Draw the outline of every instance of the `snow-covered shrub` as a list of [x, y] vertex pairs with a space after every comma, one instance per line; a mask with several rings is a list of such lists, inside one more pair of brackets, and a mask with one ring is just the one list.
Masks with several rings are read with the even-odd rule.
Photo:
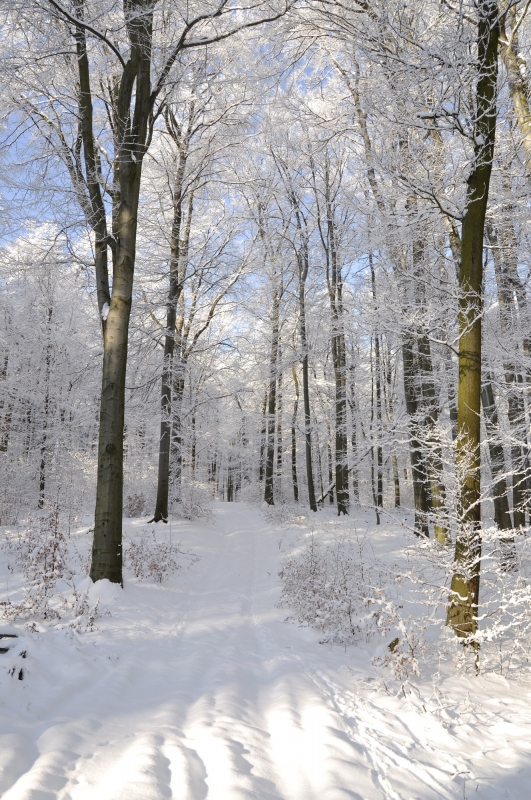
[[474, 638], [479, 646], [479, 666], [481, 670], [491, 670], [506, 674], [512, 670], [531, 667], [531, 541], [523, 530], [510, 531], [514, 534], [514, 558], [511, 564], [511, 569], [507, 569], [507, 531], [500, 532], [497, 528], [482, 529], [481, 577], [478, 628]]
[[[95, 603], [91, 603], [88, 590], [81, 592], [77, 592], [74, 585], [72, 593], [68, 598], [63, 598], [63, 606], [65, 615], [68, 614], [71, 618], [67, 626], [79, 632], [95, 631], [95, 622], [102, 616], [99, 598]], [[105, 612], [105, 616], [111, 616], [108, 608]]]
[[289, 618], [323, 632], [323, 642], [351, 643], [378, 630], [382, 632], [388, 631], [394, 622], [394, 606], [386, 600], [382, 587], [381, 575], [376, 568], [362, 558], [364, 542], [351, 535], [343, 535], [329, 542], [312, 533], [301, 552], [289, 555], [279, 575], [282, 582], [281, 606], [290, 608]]
[[125, 564], [131, 568], [136, 578], [154, 581], [161, 584], [165, 578], [182, 568], [177, 557], [182, 554], [178, 545], [172, 542], [171, 538], [167, 540], [158, 540], [154, 531], [150, 532], [146, 530], [141, 539], [131, 541], [125, 550]]
[[123, 506], [123, 510], [124, 516], [131, 518], [137, 518], [145, 515], [147, 505], [145, 496], [143, 492], [132, 492], [126, 496]]
[[24, 575], [26, 582], [22, 590], [24, 597], [22, 601], [14, 603], [8, 600], [3, 603], [3, 612], [5, 617], [26, 619], [35, 616], [41, 616], [46, 619], [59, 617], [58, 611], [49, 604], [55, 586], [60, 579], [71, 576], [67, 566], [67, 545], [62, 530], [58, 505], [49, 505], [45, 512], [37, 517], [29, 520], [29, 524], [15, 536], [8, 539], [4, 546]]
[[191, 481], [181, 487], [179, 500], [173, 502], [171, 508], [171, 512], [188, 520], [210, 517], [212, 513], [213, 503], [212, 493], [208, 485], [203, 483]]
[[268, 522], [284, 526], [293, 526], [305, 520], [305, 516], [301, 512], [301, 507], [294, 503], [290, 503], [276, 499], [275, 505], [269, 505], [263, 501], [262, 506], [263, 512]]

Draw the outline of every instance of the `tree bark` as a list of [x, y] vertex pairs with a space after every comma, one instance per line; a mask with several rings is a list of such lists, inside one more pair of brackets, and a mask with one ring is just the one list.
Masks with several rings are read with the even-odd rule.
[[47, 455], [48, 448], [47, 444], [49, 420], [50, 394], [50, 376], [52, 349], [51, 336], [51, 325], [53, 310], [50, 306], [47, 315], [47, 338], [45, 360], [45, 391], [43, 409], [44, 414], [42, 428], [40, 454], [39, 477], [39, 493], [38, 508], [44, 508], [46, 479]]
[[265, 475], [265, 451], [267, 439], [267, 415], [268, 393], [266, 390], [264, 397], [261, 413], [262, 421], [260, 436], [259, 472], [259, 482], [262, 483]]
[[496, 123], [499, 12], [497, 0], [485, 0], [478, 4], [478, 80], [476, 90], [476, 110], [474, 122], [474, 155], [467, 183], [466, 208], [462, 226], [461, 259], [459, 277], [459, 365], [457, 466], [460, 484], [458, 502], [458, 531], [456, 539], [455, 561], [456, 567], [452, 578], [447, 620], [457, 636], [471, 642], [477, 651], [477, 643], [473, 638], [477, 630], [479, 599], [481, 547], [480, 470], [481, 324], [483, 309], [482, 287], [483, 277], [483, 241], [495, 139]]
[[[512, 499], [514, 528], [522, 528], [525, 524], [527, 500], [528, 466], [528, 453], [525, 417], [525, 406], [522, 379], [515, 361], [505, 358], [503, 366], [507, 391], [508, 417], [512, 435], [511, 453], [512, 471]], [[486, 222], [486, 236], [492, 250], [497, 287], [501, 330], [506, 341], [514, 341], [514, 318], [516, 314], [514, 299], [515, 288], [511, 273], [517, 273], [513, 255], [515, 250], [515, 233], [505, 232], [506, 241], [505, 246], [500, 246], [500, 239], [494, 226]], [[505, 219], [506, 224], [512, 229], [512, 221]]]
[[328, 476], [328, 484], [330, 488], [328, 492], [329, 501], [330, 505], [334, 505], [334, 491], [336, 484], [334, 480], [334, 462], [332, 453], [331, 434], [330, 424], [327, 424], [327, 454]]
[[[150, 71], [153, 13], [153, 6], [138, 2], [137, 13], [128, 15], [126, 26], [131, 47], [130, 56], [123, 70], [116, 101], [116, 117], [118, 121], [115, 137], [119, 169], [119, 196], [114, 215], [115, 256], [114, 260], [112, 294], [103, 333], [104, 343], [98, 453], [98, 468], [94, 535], [90, 576], [94, 582], [103, 578], [122, 584], [123, 447], [124, 437], [125, 385], [129, 326], [136, 252], [137, 223], [142, 162], [145, 152], [148, 124], [152, 106]], [[130, 113], [134, 95], [134, 111]]]
[[293, 407], [293, 411], [291, 429], [291, 456], [292, 478], [294, 500], [297, 504], [299, 499], [299, 494], [297, 470], [297, 453], [296, 430], [297, 418], [299, 399], [299, 383], [295, 368], [295, 365], [292, 365], [292, 373], [295, 390], [295, 399]]
[[[182, 290], [184, 277], [182, 259], [183, 251], [187, 249], [187, 242], [182, 241], [184, 177], [187, 159], [190, 131], [182, 132], [169, 109], [166, 113], [166, 128], [176, 143], [179, 160], [173, 190], [173, 219], [171, 236], [170, 269], [163, 365], [161, 384], [161, 415], [156, 505], [154, 515], [151, 522], [167, 521], [169, 496], [172, 411], [172, 378], [176, 331], [177, 306]], [[192, 206], [192, 201], [189, 205], [189, 216], [186, 231], [190, 230]], [[193, 113], [193, 105], [190, 118]]]
[[266, 447], [264, 501], [269, 505], [274, 505], [275, 432], [277, 373], [280, 328], [279, 324], [281, 292], [280, 281], [275, 288], [271, 316], [271, 327], [272, 333], [270, 354], [268, 402], [267, 407], [267, 436]]
[[505, 0], [500, 5], [500, 10], [505, 12], [500, 15], [500, 27], [499, 36], [500, 54], [507, 73], [510, 94], [514, 111], [520, 131], [524, 151], [527, 173], [531, 178], [531, 112], [529, 104], [529, 90], [528, 83], [525, 73], [525, 62], [522, 66], [518, 45], [517, 31], [515, 30], [516, 18], [516, 5], [512, 4], [508, 7], [509, 3]]
[[310, 508], [313, 512], [317, 511], [312, 459], [312, 435], [309, 382], [309, 349], [307, 337], [305, 289], [309, 268], [308, 234], [305, 220], [300, 209], [294, 191], [290, 188], [289, 193], [299, 238], [299, 245], [296, 249], [296, 255], [298, 274], [299, 333], [300, 337], [302, 357], [302, 385], [305, 439], [305, 458], [308, 496]]
[[[513, 526], [509, 507], [505, 465], [505, 459], [503, 445], [500, 438], [497, 407], [495, 402], [491, 375], [487, 374], [481, 390], [481, 398], [487, 436], [493, 482], [493, 499], [495, 523], [500, 531], [511, 530]], [[501, 561], [503, 569], [508, 570], [514, 569], [516, 562], [516, 554], [514, 538], [512, 536], [500, 538]]]
[[358, 453], [357, 420], [356, 415], [357, 407], [355, 391], [354, 368], [351, 364], [350, 369], [351, 380], [350, 381], [350, 394], [349, 403], [351, 411], [351, 448], [353, 464], [349, 471], [352, 473], [352, 494], [353, 500], [356, 505], [360, 504], [359, 487], [359, 476], [357, 463]]
[[415, 512], [414, 530], [417, 535], [429, 537], [428, 516], [430, 509], [426, 468], [422, 445], [416, 433], [417, 426], [415, 421], [418, 413], [418, 403], [415, 385], [418, 373], [414, 350], [415, 342], [410, 333], [404, 332], [402, 346], [404, 390], [406, 409], [410, 422], [410, 452]]
[[[108, 238], [105, 206], [103, 200], [99, 178], [101, 171], [95, 144], [93, 128], [93, 107], [85, 29], [80, 25], [75, 28], [75, 35], [79, 81], [79, 125], [85, 165], [85, 181], [81, 175], [72, 174], [75, 187], [85, 184], [88, 195], [88, 202], [83, 193], [81, 197], [81, 204], [95, 236], [95, 270], [98, 307], [104, 332], [106, 320], [104, 310], [110, 307], [110, 293], [108, 267], [108, 247], [111, 243], [114, 251], [115, 241]], [[73, 0], [77, 18], [83, 22], [85, 0]]]
[[283, 400], [282, 391], [282, 347], [279, 333], [278, 352], [278, 356], [276, 404], [276, 467], [276, 484], [275, 491], [277, 496], [282, 498], [282, 478], [283, 456], [282, 425], [282, 404]]

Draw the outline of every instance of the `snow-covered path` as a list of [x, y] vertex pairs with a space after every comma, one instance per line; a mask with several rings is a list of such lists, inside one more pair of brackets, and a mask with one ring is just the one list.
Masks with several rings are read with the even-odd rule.
[[[342, 650], [319, 646], [316, 633], [281, 623], [285, 614], [277, 609], [280, 532], [266, 523], [260, 513], [236, 504], [216, 504], [215, 519], [185, 541], [202, 558], [164, 589], [153, 585], [126, 585], [115, 614], [105, 622], [104, 635], [87, 643], [74, 643], [61, 631], [53, 638], [32, 641], [27, 656], [27, 680], [13, 683], [11, 701], [4, 704], [0, 743], [0, 795], [7, 800], [159, 800], [170, 797], [182, 800], [359, 800], [463, 797], [463, 781], [454, 778], [470, 769], [461, 742], [434, 721], [419, 722], [419, 714], [411, 703], [400, 708], [396, 697], [359, 700], [351, 671], [340, 668], [350, 659]], [[522, 721], [521, 753], [512, 748], [505, 758], [517, 785], [522, 786], [522, 757], [529, 759], [529, 719]], [[484, 787], [474, 798], [517, 798], [508, 773], [501, 786]], [[498, 745], [492, 732], [473, 764], [488, 771], [491, 755]]]

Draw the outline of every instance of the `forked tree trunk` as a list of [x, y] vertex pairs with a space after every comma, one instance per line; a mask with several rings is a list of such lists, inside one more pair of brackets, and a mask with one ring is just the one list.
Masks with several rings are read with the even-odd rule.
[[474, 124], [474, 156], [467, 184], [466, 209], [462, 225], [461, 260], [459, 278], [459, 365], [457, 467], [460, 484], [458, 502], [458, 531], [456, 539], [455, 561], [456, 567], [452, 578], [447, 620], [457, 636], [471, 642], [477, 650], [477, 643], [473, 638], [477, 630], [479, 599], [481, 546], [480, 525], [481, 520], [480, 487], [481, 336], [484, 229], [494, 150], [496, 123], [499, 12], [497, 0], [485, 0], [477, 5], [478, 21], [477, 57], [478, 69], [478, 81], [476, 89], [476, 110]]
[[[114, 142], [114, 168], [112, 199], [113, 237], [104, 236], [106, 212], [101, 195], [99, 162], [96, 153], [93, 125], [93, 110], [84, 21], [84, 0], [75, 0], [74, 17], [59, 3], [53, 1], [54, 8], [69, 26], [73, 25], [76, 44], [79, 81], [79, 115], [85, 164], [85, 176], [76, 165], [73, 171], [75, 187], [88, 187], [89, 202], [83, 201], [96, 239], [96, 286], [103, 331], [103, 360], [94, 538], [90, 576], [95, 581], [105, 578], [122, 584], [122, 506], [123, 484], [123, 438], [128, 329], [131, 306], [136, 250], [137, 222], [142, 165], [154, 122], [154, 107], [181, 52], [187, 48], [205, 48], [208, 43], [233, 34], [242, 28], [278, 18], [278, 13], [237, 26], [231, 31], [189, 41], [199, 25], [212, 16], [201, 14], [186, 21], [182, 33], [167, 46], [155, 86], [151, 86], [151, 65], [155, 0], [129, 0], [123, 4], [124, 31], [130, 51], [124, 59], [117, 46], [99, 34], [120, 64], [121, 72], [111, 79], [112, 87], [108, 107]], [[107, 272], [107, 250], [110, 245], [113, 255], [113, 276], [111, 297]]]
[[[103, 322], [103, 360], [98, 451], [98, 464], [94, 534], [90, 575], [93, 581], [105, 578], [116, 583], [122, 583], [122, 540], [123, 462], [125, 393], [129, 320], [130, 316], [136, 251], [137, 222], [142, 164], [147, 142], [148, 124], [155, 95], [152, 94], [150, 73], [153, 13], [153, 4], [138, 6], [142, 13], [130, 13], [125, 21], [130, 47], [129, 60], [125, 63], [115, 96], [115, 127], [114, 131], [117, 173], [117, 192], [113, 202], [113, 278], [111, 299], [101, 304], [108, 292], [105, 270], [108, 242], [99, 240], [97, 249], [101, 250], [101, 259], [97, 267], [98, 302]], [[84, 29], [80, 26], [75, 30], [82, 100], [83, 143], [88, 181], [94, 190], [98, 179], [97, 165], [93, 156], [92, 115], [89, 72]], [[101, 210], [93, 206], [94, 226], [102, 224]], [[77, 10], [81, 19], [83, 3], [79, 2]]]

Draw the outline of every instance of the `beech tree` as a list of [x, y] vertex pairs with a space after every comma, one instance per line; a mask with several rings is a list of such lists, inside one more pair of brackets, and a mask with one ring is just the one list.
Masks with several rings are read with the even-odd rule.
[[[65, 48], [77, 74], [71, 89], [79, 102], [74, 112], [79, 123], [73, 145], [62, 144], [71, 165], [71, 175], [94, 234], [95, 269], [99, 311], [101, 316], [104, 348], [102, 378], [97, 490], [91, 576], [95, 580], [106, 578], [115, 583], [122, 583], [123, 440], [125, 385], [129, 320], [132, 300], [142, 165], [157, 121], [165, 105], [167, 87], [175, 78], [179, 62], [190, 52], [201, 50], [234, 35], [241, 30], [278, 19], [288, 10], [283, 3], [277, 9], [255, 3], [243, 15], [224, 0], [217, 5], [198, 4], [182, 17], [179, 8], [170, 3], [165, 6], [151, 0], [135, 0], [125, 2], [117, 19], [113, 10], [76, 0], [70, 10], [54, 0], [33, 3], [23, 13], [18, 7], [12, 12], [21, 16], [13, 22], [14, 29], [22, 25], [33, 42], [34, 51], [27, 54], [36, 70], [42, 56], [63, 61]], [[105, 108], [109, 130], [108, 143], [111, 175], [105, 181], [112, 208], [112, 224], [109, 234], [101, 184], [101, 152], [95, 137], [95, 110], [101, 103]], [[40, 36], [52, 23], [58, 47]], [[107, 256], [110, 247], [112, 255], [112, 285], [109, 279]]]

